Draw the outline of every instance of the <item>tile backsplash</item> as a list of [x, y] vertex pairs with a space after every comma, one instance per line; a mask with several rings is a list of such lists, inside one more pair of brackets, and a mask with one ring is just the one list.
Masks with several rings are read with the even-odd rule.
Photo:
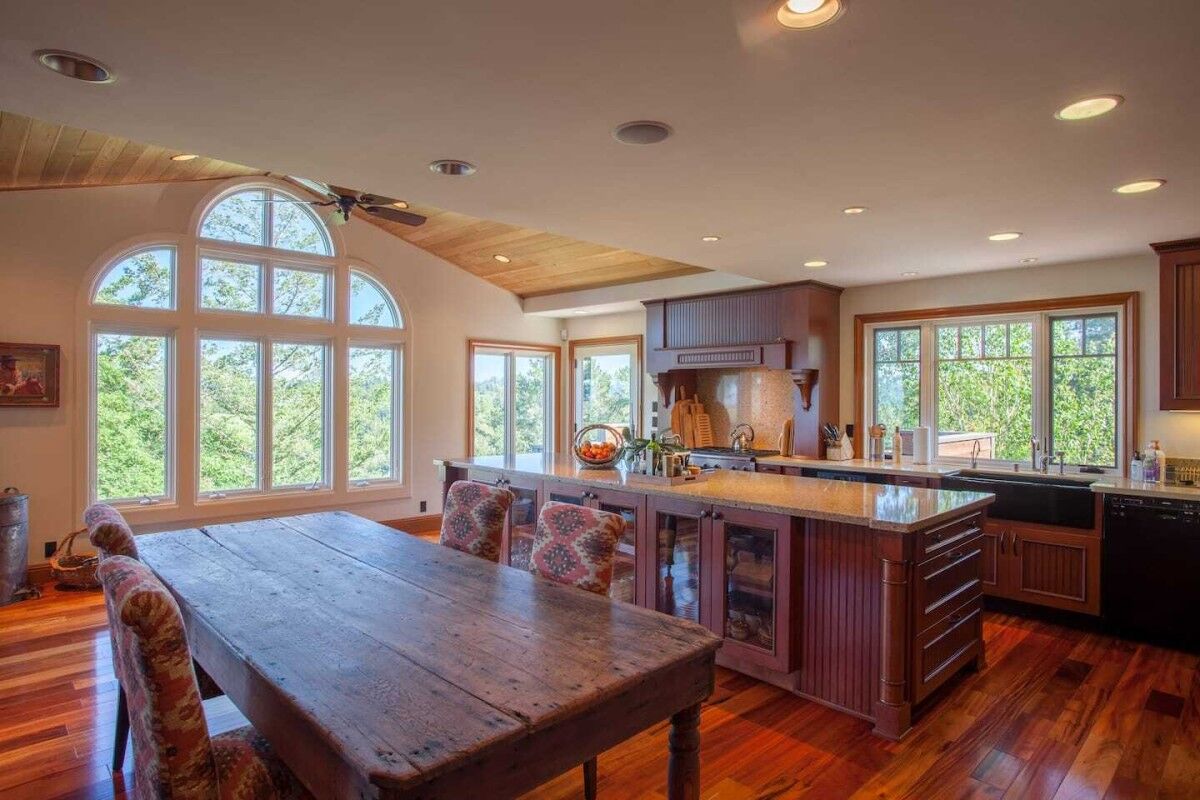
[[793, 415], [793, 394], [796, 390], [789, 372], [763, 368], [743, 369], [699, 370], [696, 391], [711, 418], [715, 445], [728, 447], [730, 430], [738, 423], [748, 422], [755, 430], [754, 448], [777, 449], [783, 423]]

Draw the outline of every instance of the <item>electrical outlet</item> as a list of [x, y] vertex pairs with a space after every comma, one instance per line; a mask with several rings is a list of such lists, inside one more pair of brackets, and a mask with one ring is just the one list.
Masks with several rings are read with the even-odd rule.
[[44, 542], [44, 557], [49, 558], [53, 555], [57, 547], [57, 542], [52, 540]]
[[427, 501], [421, 500], [419, 504], [419, 508], [420, 512], [427, 512]]

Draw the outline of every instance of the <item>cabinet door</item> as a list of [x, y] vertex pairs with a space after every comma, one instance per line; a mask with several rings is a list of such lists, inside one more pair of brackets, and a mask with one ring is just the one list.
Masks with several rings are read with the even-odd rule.
[[1040, 529], [1031, 526], [1009, 525], [1008, 566], [1010, 570], [1010, 596], [1017, 600], [1094, 615], [1099, 613], [1100, 539], [1095, 536]]
[[714, 507], [712, 514], [713, 559], [711, 599], [713, 605], [711, 629], [726, 639], [722, 652], [727, 655], [785, 672], [791, 671], [789, 647], [791, 600], [789, 571], [792, 517], [720, 507]]
[[702, 585], [702, 565], [708, 561], [709, 536], [711, 507], [701, 503], [651, 496], [647, 500], [647, 522], [643, 547], [650, 557], [645, 594], [650, 608], [707, 625], [709, 620], [709, 610], [703, 606], [708, 594]]
[[1007, 527], [988, 519], [984, 524], [981, 543], [982, 551], [982, 586], [984, 595], [1001, 596], [1000, 573], [1000, 566], [1001, 556], [1000, 547], [1001, 537], [1005, 536], [1005, 544], [1007, 548]]
[[624, 533], [618, 543], [609, 597], [614, 600], [647, 606], [644, 590], [646, 572], [650, 569], [638, 544], [643, 540], [646, 515], [646, 497], [640, 494], [610, 489], [592, 489], [589, 504], [598, 509], [622, 516], [625, 521]]
[[530, 555], [538, 517], [542, 503], [542, 480], [527, 476], [504, 476], [499, 484], [509, 489], [514, 497], [507, 519], [501, 551], [501, 562], [519, 569], [528, 570], [530, 562]]
[[545, 480], [544, 485], [544, 501], [549, 501], [565, 503], [576, 505], [590, 505], [591, 492], [588, 487], [577, 484], [555, 480]]
[[1200, 239], [1151, 245], [1160, 254], [1160, 410], [1200, 410], [1200, 314], [1196, 313], [1200, 305]]

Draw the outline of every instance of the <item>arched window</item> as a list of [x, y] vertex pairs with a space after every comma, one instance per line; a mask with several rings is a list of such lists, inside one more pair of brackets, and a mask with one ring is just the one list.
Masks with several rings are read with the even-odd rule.
[[93, 299], [95, 303], [132, 306], [143, 308], [170, 309], [175, 307], [175, 248], [170, 246], [146, 247], [125, 256], [107, 269], [98, 285]]
[[259, 246], [320, 255], [334, 255], [327, 230], [311, 209], [311, 204], [290, 194], [272, 188], [254, 188], [236, 192], [223, 198], [208, 211], [201, 224], [199, 233], [201, 237], [217, 241]]
[[166, 508], [182, 519], [202, 505], [239, 502], [238, 512], [295, 508], [301, 492], [312, 506], [330, 504], [359, 492], [386, 489], [390, 498], [404, 488], [403, 452], [404, 350], [408, 335], [400, 309], [382, 283], [362, 266], [352, 268], [310, 203], [274, 186], [241, 186], [214, 199], [200, 216], [195, 235], [128, 250], [102, 266], [88, 298], [90, 417], [89, 499]]
[[374, 280], [358, 270], [352, 270], [350, 280], [350, 323], [357, 325], [366, 325], [380, 327], [404, 328], [403, 321], [393, 301], [387, 291]]

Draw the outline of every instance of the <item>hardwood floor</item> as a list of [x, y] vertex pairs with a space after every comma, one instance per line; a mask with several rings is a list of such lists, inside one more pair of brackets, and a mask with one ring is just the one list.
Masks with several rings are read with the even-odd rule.
[[[903, 743], [889, 743], [870, 734], [869, 725], [735, 673], [720, 671], [716, 692], [702, 714], [702, 798], [728, 800], [796, 798], [1089, 798], [1200, 797], [1200, 679], [1198, 657], [1008, 615], [989, 613], [985, 621], [989, 667], [957, 682], [936, 711], [922, 719]], [[98, 592], [64, 592], [47, 587], [43, 598], [0, 608], [0, 799], [123, 798], [133, 759], [115, 779], [109, 771], [116, 691], [102, 598]], [[666, 795], [666, 725], [661, 725], [599, 757], [599, 794], [611, 800], [658, 800]], [[526, 797], [537, 800], [582, 797], [581, 770], [573, 770]], [[213, 733], [245, 724], [225, 697], [206, 703]]]

